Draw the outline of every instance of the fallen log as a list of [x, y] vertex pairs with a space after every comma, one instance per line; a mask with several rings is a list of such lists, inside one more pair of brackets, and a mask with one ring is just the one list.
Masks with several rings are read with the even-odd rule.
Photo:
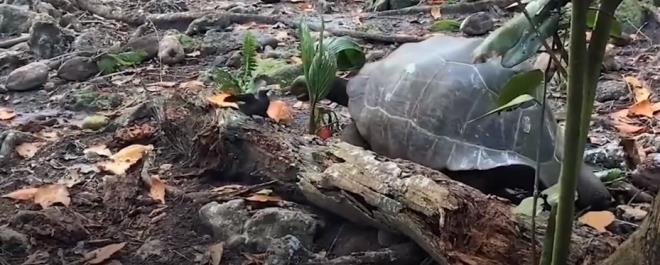
[[[220, 166], [223, 174], [250, 174], [277, 180], [290, 191], [289, 197], [299, 199], [336, 214], [353, 222], [364, 224], [394, 233], [403, 234], [422, 248], [439, 264], [531, 264], [531, 234], [528, 221], [513, 215], [511, 204], [493, 196], [488, 196], [475, 189], [451, 179], [438, 171], [403, 160], [386, 158], [337, 140], [323, 142], [311, 136], [295, 136], [299, 133], [267, 123], [257, 123], [234, 110], [218, 110], [218, 129], [225, 155], [231, 161], [223, 161]], [[597, 264], [611, 254], [622, 241], [620, 237], [605, 233], [598, 233], [593, 229], [576, 226], [571, 247], [570, 264]], [[544, 225], [539, 225], [539, 241], [542, 242]]]

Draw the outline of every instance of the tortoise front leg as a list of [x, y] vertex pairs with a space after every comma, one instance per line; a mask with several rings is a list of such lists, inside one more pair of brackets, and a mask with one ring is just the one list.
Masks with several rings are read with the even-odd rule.
[[359, 132], [355, 123], [352, 119], [351, 123], [344, 128], [341, 132], [340, 135], [340, 139], [343, 141], [355, 146], [362, 147], [363, 149], [370, 150], [370, 146], [367, 141], [363, 138]]

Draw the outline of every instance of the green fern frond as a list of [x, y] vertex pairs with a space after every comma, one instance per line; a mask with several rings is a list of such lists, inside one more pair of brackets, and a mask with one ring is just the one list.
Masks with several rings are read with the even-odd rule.
[[[253, 77], [253, 73], [257, 66], [257, 60], [256, 62], [258, 42], [255, 37], [248, 30], [243, 38], [242, 48], [241, 71], [241, 85], [245, 85], [250, 84]], [[241, 87], [244, 91], [250, 89], [247, 87]]]

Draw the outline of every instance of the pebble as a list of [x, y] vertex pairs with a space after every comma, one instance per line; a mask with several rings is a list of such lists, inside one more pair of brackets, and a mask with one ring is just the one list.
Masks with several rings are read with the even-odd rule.
[[83, 120], [82, 127], [84, 129], [98, 130], [104, 127], [109, 123], [109, 119], [107, 117], [100, 115], [92, 115], [87, 117]]
[[82, 81], [86, 80], [95, 74], [99, 72], [99, 70], [96, 64], [90, 58], [86, 57], [77, 56], [70, 59], [65, 62], [59, 67], [58, 72], [58, 76], [66, 80], [71, 81]]
[[6, 88], [10, 91], [25, 91], [35, 89], [43, 85], [47, 81], [48, 77], [48, 73], [50, 69], [45, 63], [41, 62], [34, 62], [16, 69], [9, 74], [7, 78], [6, 84]]
[[601, 103], [603, 102], [615, 100], [625, 97], [629, 95], [629, 91], [628, 90], [625, 82], [620, 80], [607, 80], [599, 83], [597, 89], [596, 96], [596, 100]]
[[463, 20], [461, 24], [460, 29], [463, 33], [469, 36], [476, 36], [485, 34], [490, 31], [494, 28], [494, 23], [492, 17], [488, 13], [484, 12], [479, 12], [469, 16]]

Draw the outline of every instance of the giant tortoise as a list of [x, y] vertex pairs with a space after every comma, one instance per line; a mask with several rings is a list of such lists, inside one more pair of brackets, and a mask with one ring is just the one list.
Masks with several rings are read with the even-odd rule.
[[[543, 130], [539, 131], [538, 124], [541, 107], [537, 104], [528, 104], [516, 109], [476, 119], [496, 107], [495, 103], [499, 92], [514, 74], [532, 67], [529, 61], [510, 69], [502, 67], [497, 57], [480, 64], [472, 64], [472, 51], [484, 39], [443, 36], [436, 36], [421, 42], [404, 44], [382, 60], [366, 64], [355, 77], [351, 78], [347, 85], [348, 107], [353, 122], [342, 135], [343, 140], [356, 145], [364, 146], [381, 155], [408, 160], [442, 171], [459, 180], [483, 190], [502, 185], [518, 184], [529, 189], [532, 185], [539, 137], [540, 141], [541, 180], [542, 188], [557, 184], [561, 163], [560, 152], [556, 152], [555, 138], [557, 125], [550, 108], [546, 108], [545, 123]], [[578, 182], [578, 207], [605, 208], [612, 198], [603, 184], [585, 164]]]

